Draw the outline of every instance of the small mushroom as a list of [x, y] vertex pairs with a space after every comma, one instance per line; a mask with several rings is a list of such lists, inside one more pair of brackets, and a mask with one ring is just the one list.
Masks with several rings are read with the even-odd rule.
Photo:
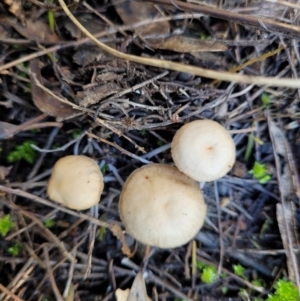
[[137, 240], [145, 244], [162, 248], [172, 248], [180, 246], [191, 240], [198, 232], [203, 225], [207, 209], [202, 193], [198, 185], [191, 179], [179, 171], [176, 167], [163, 164], [150, 164], [142, 167], [136, 170], [129, 176], [124, 185], [122, 192], [120, 196], [119, 207], [120, 216], [127, 232]]
[[171, 148], [171, 152], [173, 160], [178, 169], [193, 179], [202, 182], [215, 180], [222, 177], [229, 172], [235, 163], [236, 151], [234, 142], [231, 136], [227, 130], [217, 122], [209, 120], [197, 120], [184, 125], [176, 133], [172, 141]]
[[96, 162], [92, 159], [88, 157], [80, 155], [71, 155], [59, 159], [54, 166], [51, 176], [48, 183], [47, 192], [48, 195], [51, 200], [58, 202], [71, 209], [80, 210], [84, 210], [92, 207], [98, 203], [104, 187], [103, 176]]

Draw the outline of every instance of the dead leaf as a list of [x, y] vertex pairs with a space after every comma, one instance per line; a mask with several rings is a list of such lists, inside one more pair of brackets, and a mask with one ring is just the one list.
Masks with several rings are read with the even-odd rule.
[[[98, 17], [92, 14], [81, 14], [76, 17], [77, 19], [90, 33], [95, 34], [107, 29], [107, 25]], [[84, 35], [80, 29], [68, 18], [69, 19], [65, 19], [64, 24], [61, 26], [63, 27], [67, 30], [72, 37], [76, 39], [80, 39], [85, 36]]]
[[42, 43], [46, 42], [51, 43], [56, 43], [60, 40], [58, 36], [50, 30], [49, 26], [46, 22], [41, 20], [37, 20], [33, 21], [29, 19], [26, 20], [26, 26], [21, 25], [15, 18], [5, 17], [4, 16], [5, 21], [4, 22], [12, 27], [21, 35], [30, 40]]
[[183, 53], [202, 52], [218, 52], [227, 50], [227, 46], [217, 41], [211, 40], [204, 40], [187, 37], [181, 36], [172, 36], [165, 41], [160, 45], [157, 47], [160, 49], [171, 50], [177, 52]]
[[34, 60], [30, 61], [30, 67], [31, 73], [30, 75], [32, 87], [32, 93], [33, 101], [37, 108], [41, 111], [49, 115], [62, 119], [70, 118], [71, 116], [75, 116], [80, 112], [74, 109], [70, 106], [66, 104], [61, 102], [52, 96], [48, 94], [41, 88], [37, 85], [34, 76], [35, 75], [37, 80], [42, 84], [43, 80], [41, 74], [39, 64], [39, 59]]
[[4, 4], [5, 2], [9, 7], [9, 11], [13, 14], [22, 22], [23, 26], [25, 25], [25, 18], [22, 6], [22, 0], [4, 0]]
[[75, 291], [74, 285], [75, 284], [71, 283], [66, 297], [65, 300], [66, 301], [74, 301]]
[[2, 139], [6, 139], [10, 137], [13, 130], [17, 128], [18, 128], [18, 126], [5, 122], [1, 122], [0, 120], [0, 140]]
[[121, 290], [123, 289], [117, 289], [115, 293], [117, 301], [151, 301], [151, 299], [147, 295], [145, 283], [143, 276], [141, 272], [138, 272], [132, 285], [131, 289]]
[[278, 181], [281, 199], [281, 204], [277, 204], [276, 208], [277, 210], [277, 219], [283, 244], [286, 254], [289, 278], [296, 283], [298, 288], [300, 287], [300, 281], [298, 268], [300, 265], [300, 260], [298, 254], [293, 251], [299, 249], [298, 233], [293, 230], [298, 228], [295, 219], [295, 213], [293, 201], [291, 201], [296, 194], [292, 175], [291, 164], [289, 164], [289, 156], [288, 143], [285, 137], [285, 132], [277, 126], [271, 118], [270, 113], [267, 116], [269, 131], [273, 147]]
[[287, 202], [283, 205], [278, 203], [276, 207], [276, 213], [279, 230], [280, 230], [281, 238], [285, 251], [286, 249], [287, 260], [287, 264], [289, 279], [296, 282], [297, 276], [295, 273], [294, 265], [299, 265], [299, 260], [297, 260], [298, 256], [293, 255], [291, 256], [288, 254], [292, 254], [291, 250], [295, 250], [298, 249], [297, 241], [295, 238], [293, 231], [295, 224], [294, 218], [295, 210], [292, 209], [293, 203], [287, 203]]
[[146, 287], [144, 278], [141, 271], [139, 271], [135, 278], [131, 288], [130, 293], [127, 299], [127, 301], [144, 301], [151, 300], [147, 295]]
[[1, 181], [5, 180], [6, 176], [8, 175], [11, 170], [13, 166], [6, 167], [4, 166], [0, 166], [0, 179]]
[[[142, 21], [149, 19], [155, 20], [156, 17], [160, 16], [160, 14], [156, 7], [153, 4], [145, 2], [138, 2], [127, 0], [123, 1], [115, 0], [111, 0], [118, 14], [122, 20], [125, 25], [133, 25]], [[165, 21], [166, 22], [154, 22], [150, 24], [146, 25], [142, 27], [139, 27], [134, 31], [138, 34], [142, 36], [152, 36], [167, 35], [170, 31], [170, 27], [169, 22]], [[147, 43], [152, 47], [155, 48], [162, 43], [163, 40], [160, 37], [155, 39], [147, 39]]]
[[130, 289], [123, 290], [121, 289], [117, 289], [115, 292], [115, 296], [117, 301], [127, 301], [128, 295], [129, 297]]
[[76, 51], [73, 57], [74, 62], [81, 66], [85, 66], [95, 61], [98, 61], [107, 57], [107, 53], [106, 55], [97, 45], [88, 43], [88, 44], [81, 45], [77, 47], [76, 46]]
[[121, 228], [116, 222], [110, 229], [113, 235], [117, 237], [121, 242], [122, 244], [122, 250], [123, 254], [127, 256], [127, 257], [131, 257], [132, 254], [128, 245], [126, 241], [125, 237]]
[[79, 105], [85, 107], [98, 103], [101, 99], [103, 99], [108, 96], [121, 91], [122, 89], [119, 85], [113, 82], [111, 82], [106, 84], [97, 86], [92, 88], [92, 89], [87, 90], [78, 92], [76, 95], [76, 100]]

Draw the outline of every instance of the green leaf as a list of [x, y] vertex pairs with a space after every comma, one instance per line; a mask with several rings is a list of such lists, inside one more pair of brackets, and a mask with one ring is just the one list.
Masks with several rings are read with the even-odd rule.
[[79, 137], [81, 135], [82, 131], [80, 129], [76, 129], [72, 131], [72, 138], [75, 139]]
[[257, 280], [252, 280], [252, 284], [253, 284], [258, 287], [263, 287], [262, 280], [260, 279], [255, 279]]
[[216, 268], [212, 266], [208, 266], [204, 268], [202, 272], [201, 277], [202, 282], [206, 283], [207, 284], [212, 284], [216, 278]]
[[141, 136], [143, 136], [143, 137], [147, 135], [147, 131], [144, 129], [140, 131]]
[[16, 256], [19, 255], [19, 254], [21, 250], [21, 246], [17, 243], [15, 243], [12, 247], [8, 248], [9, 255], [10, 253], [12, 256]]
[[248, 172], [254, 176], [252, 177], [256, 179], [260, 182], [258, 183], [264, 184], [270, 181], [271, 179], [271, 175], [268, 174], [268, 171], [265, 165], [258, 162], [255, 162], [254, 166], [253, 166], [252, 170], [251, 170]]
[[239, 265], [233, 265], [234, 274], [235, 274], [241, 277], [244, 277], [245, 269], [242, 265], [238, 264]]
[[264, 92], [261, 96], [261, 100], [264, 107], [265, 108], [269, 108], [270, 106], [271, 101], [270, 99], [270, 95], [265, 93]]
[[197, 266], [200, 271], [202, 271], [206, 266], [206, 264], [201, 261], [197, 261]]
[[106, 233], [106, 228], [102, 226], [100, 227], [99, 228], [97, 232], [97, 236], [96, 234], [98, 240], [101, 241], [103, 240], [104, 236]]
[[51, 228], [55, 225], [55, 221], [52, 219], [46, 219], [44, 222], [45, 227], [47, 228]]
[[227, 294], [228, 290], [229, 290], [228, 287], [224, 286], [221, 288], [221, 290], [224, 295]]
[[14, 224], [11, 220], [10, 214], [8, 214], [3, 217], [4, 218], [0, 218], [0, 235], [3, 237], [5, 237], [8, 233], [14, 226]]
[[109, 165], [105, 164], [101, 167], [101, 170], [102, 174], [105, 174], [108, 168], [108, 166]]

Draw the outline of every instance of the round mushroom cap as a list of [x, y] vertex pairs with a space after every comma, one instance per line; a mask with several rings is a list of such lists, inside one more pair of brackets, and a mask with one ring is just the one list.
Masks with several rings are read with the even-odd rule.
[[129, 176], [124, 185], [119, 202], [119, 210], [121, 219], [127, 232], [137, 240], [145, 244], [162, 248], [172, 248], [180, 246], [191, 240], [198, 232], [203, 225], [207, 209], [202, 193], [198, 185], [191, 179], [179, 171], [176, 167], [163, 164], [150, 164], [142, 167], [136, 170]]
[[197, 120], [184, 125], [176, 133], [172, 141], [171, 148], [171, 154], [174, 162], [178, 169], [196, 181], [212, 181], [222, 177], [230, 171], [235, 162], [236, 154], [236, 150], [234, 142], [228, 131], [221, 125], [215, 121], [207, 120]]
[[88, 157], [80, 155], [70, 155], [72, 156], [67, 156], [60, 159], [55, 163], [51, 176], [48, 183], [47, 192], [50, 199], [59, 203], [71, 209], [80, 210], [84, 210], [92, 207], [98, 203], [104, 187], [103, 176], [96, 161]]

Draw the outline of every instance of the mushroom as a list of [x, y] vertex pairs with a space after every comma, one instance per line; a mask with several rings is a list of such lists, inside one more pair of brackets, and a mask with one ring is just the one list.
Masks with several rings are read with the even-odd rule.
[[198, 232], [203, 225], [207, 209], [202, 193], [198, 185], [191, 179], [179, 171], [176, 167], [163, 164], [150, 164], [142, 167], [136, 170], [129, 176], [124, 185], [119, 202], [119, 207], [120, 217], [128, 233], [137, 240], [145, 244], [162, 248], [172, 248], [180, 246], [191, 240]]
[[70, 155], [72, 156], [67, 156], [60, 159], [55, 163], [51, 176], [48, 183], [47, 192], [50, 199], [59, 203], [71, 209], [80, 210], [84, 210], [92, 207], [98, 203], [104, 187], [103, 176], [96, 162], [92, 159], [88, 157], [80, 155]]
[[178, 169], [193, 179], [202, 182], [215, 180], [224, 176], [233, 166], [235, 162], [236, 153], [234, 141], [227, 130], [217, 122], [209, 120], [197, 120], [184, 125], [176, 133], [172, 141], [171, 148], [171, 154], [174, 162]]

